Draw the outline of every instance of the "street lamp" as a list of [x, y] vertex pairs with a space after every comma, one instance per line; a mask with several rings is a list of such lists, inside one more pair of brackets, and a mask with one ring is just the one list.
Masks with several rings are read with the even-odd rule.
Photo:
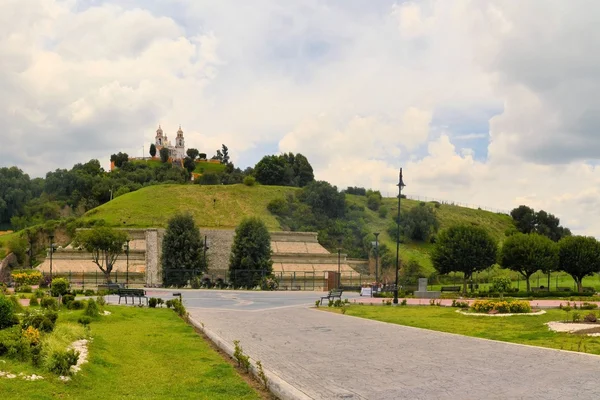
[[54, 248], [53, 241], [54, 236], [55, 235], [51, 234], [47, 237], [49, 238], [50, 246], [50, 283], [49, 285], [51, 288], [52, 284], [52, 270], [53, 264], [52, 264]]
[[129, 260], [129, 253], [130, 247], [129, 242], [130, 244], [130, 239], [127, 239], [126, 241], [125, 248], [127, 264], [126, 265], [126, 286], [128, 289], [128, 278]]
[[341, 263], [340, 265], [341, 259], [341, 248], [338, 248], [338, 290], [341, 286]]
[[378, 261], [378, 237], [380, 233], [378, 232], [376, 232], [374, 233], [375, 237], [375, 259], [376, 263], [375, 268], [376, 281], [376, 285], [378, 285]]
[[394, 296], [393, 303], [397, 305], [398, 303], [398, 287], [399, 281], [398, 283], [399, 271], [399, 255], [400, 233], [400, 216], [401, 194], [402, 190], [405, 186], [403, 181], [402, 168], [400, 168], [399, 175], [399, 181], [397, 185], [399, 189], [398, 200], [397, 223], [397, 236], [396, 259], [396, 270], [395, 281]]

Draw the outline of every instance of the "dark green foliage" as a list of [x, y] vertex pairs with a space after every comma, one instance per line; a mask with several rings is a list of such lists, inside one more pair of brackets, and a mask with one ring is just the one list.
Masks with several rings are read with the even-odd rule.
[[567, 236], [560, 240], [559, 245], [559, 269], [571, 275], [577, 284], [578, 291], [583, 292], [582, 279], [587, 276], [591, 275], [596, 272], [600, 271], [600, 244], [594, 237], [574, 236]]
[[75, 300], [75, 296], [68, 294], [64, 294], [62, 298], [62, 303], [63, 305], [67, 305], [68, 303], [73, 301]]
[[27, 312], [23, 318], [23, 321], [21, 322], [21, 326], [24, 330], [31, 326], [32, 327], [39, 330], [39, 331], [48, 333], [53, 331], [56, 323], [52, 321], [47, 314], [43, 313], [33, 313]]
[[244, 185], [249, 186], [254, 186], [256, 182], [256, 179], [252, 176], [246, 176], [243, 181]]
[[263, 221], [256, 217], [244, 218], [236, 230], [234, 240], [231, 250], [230, 263], [229, 267], [231, 283], [236, 287], [245, 287], [249, 288], [254, 287], [260, 284], [262, 278], [272, 273], [271, 247], [270, 235], [266, 226]]
[[274, 185], [303, 187], [315, 180], [312, 167], [305, 156], [301, 154], [285, 153], [281, 155], [272, 155], [263, 157], [256, 165], [254, 169], [254, 174], [258, 182], [264, 185]]
[[0, 330], [14, 325], [15, 323], [15, 310], [12, 301], [6, 297], [0, 294]]
[[220, 174], [213, 172], [207, 172], [203, 174], [198, 178], [197, 182], [202, 185], [217, 185], [221, 183], [220, 178]]
[[563, 237], [571, 235], [570, 229], [560, 226], [560, 220], [552, 214], [548, 213], [543, 210], [536, 212], [532, 208], [522, 205], [511, 211], [511, 215], [518, 231], [522, 233], [537, 233], [547, 237], [556, 242], [560, 240]]
[[95, 294], [94, 290], [90, 289], [86, 289], [84, 293], [85, 296], [93, 296]]
[[149, 300], [148, 304], [150, 308], [156, 308], [156, 307], [158, 303], [158, 299], [153, 297], [152, 296]]
[[311, 207], [313, 213], [319, 216], [325, 216], [329, 218], [339, 218], [345, 216], [345, 196], [343, 192], [338, 192], [337, 187], [330, 184], [324, 181], [316, 181], [309, 184], [302, 190], [298, 196], [298, 199], [305, 204]]
[[149, 149], [149, 153], [151, 157], [155, 157], [157, 152], [157, 150], [155, 144], [151, 144]]
[[5, 355], [9, 358], [16, 359], [20, 361], [27, 361], [31, 356], [31, 345], [28, 340], [22, 337], [21, 327], [17, 326], [12, 327], [12, 328], [0, 330], [0, 355]]
[[64, 278], [55, 278], [52, 280], [51, 289], [51, 293], [53, 297], [57, 297], [66, 294], [68, 290], [69, 286], [69, 281]]
[[207, 154], [205, 153], [199, 153], [198, 156], [199, 159], [202, 160], [206, 160], [207, 156]]
[[37, 298], [38, 297], [32, 297], [30, 300], [29, 306], [31, 307], [38, 306], [39, 306], [39, 302]]
[[92, 319], [88, 316], [83, 315], [85, 316], [80, 316], [78, 319], [78, 323], [79, 323], [85, 327], [87, 327], [92, 321]]
[[192, 158], [188, 157], [187, 156], [184, 160], [183, 164], [185, 169], [191, 174], [195, 169], [196, 168], [196, 164], [194, 160]]
[[66, 304], [68, 309], [76, 310], [80, 310], [84, 308], [86, 303], [84, 301], [78, 300], [74, 300]]
[[347, 187], [347, 188], [345, 191], [347, 194], [365, 196], [366, 194], [366, 189], [363, 187]]
[[504, 242], [500, 254], [500, 264], [505, 268], [521, 273], [526, 280], [527, 284], [527, 291], [530, 292], [530, 284], [529, 277], [539, 270], [546, 272], [556, 270], [558, 266], [558, 247], [553, 241], [546, 237], [535, 233], [529, 234], [518, 233], [508, 237]]
[[387, 216], [388, 212], [388, 208], [385, 206], [381, 206], [378, 211], [378, 214], [380, 218], [385, 219]]
[[186, 151], [187, 156], [193, 161], [197, 158], [198, 158], [199, 154], [200, 154], [198, 150], [194, 148], [188, 148]]
[[169, 152], [168, 148], [164, 147], [162, 147], [159, 152], [159, 155], [162, 163], [167, 163], [167, 162], [169, 159]]
[[88, 299], [86, 304], [85, 307], [84, 315], [85, 315], [91, 318], [95, 318], [99, 317], [100, 314], [98, 304], [93, 300], [95, 299]]
[[112, 154], [110, 160], [112, 162], [114, 162], [114, 164], [117, 168], [121, 168], [124, 164], [128, 162], [129, 158], [127, 153], [124, 153], [120, 152], [117, 154]]
[[161, 263], [163, 271], [163, 284], [166, 286], [173, 286], [180, 287], [186, 285], [190, 278], [207, 270], [207, 264], [203, 257], [204, 243], [193, 218], [190, 214], [177, 214], [169, 221], [162, 245], [162, 256]]
[[52, 297], [45, 297], [40, 300], [40, 304], [42, 308], [44, 308], [54, 310], [58, 309], [58, 303], [56, 299]]
[[171, 308], [173, 307], [173, 301], [175, 300], [167, 300], [165, 303], [166, 307], [170, 309]]
[[401, 273], [404, 282], [409, 285], [413, 285], [417, 284], [419, 278], [426, 277], [423, 271], [423, 267], [419, 263], [419, 262], [413, 259], [408, 262], [407, 264], [402, 266]]
[[28, 175], [16, 167], [4, 168], [0, 168], [0, 223], [9, 223], [12, 217], [19, 214], [24, 211], [25, 204], [34, 197], [32, 183]]
[[[439, 228], [439, 222], [433, 208], [423, 203], [419, 204], [421, 205], [411, 208], [409, 211], [401, 212], [400, 223], [400, 235], [416, 241], [426, 242]], [[389, 226], [388, 233], [395, 241], [397, 238], [397, 225], [395, 224]]]
[[228, 147], [224, 144], [222, 144], [222, 150], [221, 155], [222, 153], [221, 163], [224, 164], [229, 164], [230, 157], [229, 156], [228, 151]]
[[434, 246], [431, 257], [434, 268], [441, 274], [447, 274], [451, 272], [460, 272], [464, 273], [463, 289], [466, 294], [467, 288], [467, 281], [471, 278], [473, 273], [487, 269], [496, 262], [497, 252], [497, 245], [495, 241], [485, 229], [479, 227], [462, 225], [458, 225], [449, 228], [441, 232], [438, 236], [437, 242]]
[[379, 210], [382, 201], [381, 196], [374, 193], [371, 193], [367, 198], [367, 207], [372, 210], [375, 211]]

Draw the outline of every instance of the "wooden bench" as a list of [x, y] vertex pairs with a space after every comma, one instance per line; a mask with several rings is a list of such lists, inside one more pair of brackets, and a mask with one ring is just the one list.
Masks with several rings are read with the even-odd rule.
[[116, 291], [119, 297], [119, 303], [120, 305], [121, 298], [124, 297], [125, 299], [126, 304], [128, 304], [127, 302], [127, 298], [130, 297], [132, 298], [132, 303], [134, 304], [136, 298], [140, 299], [139, 300], [139, 304], [141, 304], [142, 297], [146, 299], [146, 303], [148, 304], [148, 298], [147, 298], [145, 290], [141, 289], [130, 289], [120, 288]]
[[461, 290], [461, 286], [442, 286], [441, 288], [441, 292], [460, 292]]
[[341, 295], [342, 297], [343, 290], [336, 289], [332, 289], [326, 296], [322, 296], [321, 299], [322, 302], [324, 300], [322, 299], [334, 300], [332, 299], [337, 298], [341, 300]]
[[558, 287], [557, 286], [556, 291], [561, 292], [567, 292], [572, 291], [572, 289], [568, 287]]

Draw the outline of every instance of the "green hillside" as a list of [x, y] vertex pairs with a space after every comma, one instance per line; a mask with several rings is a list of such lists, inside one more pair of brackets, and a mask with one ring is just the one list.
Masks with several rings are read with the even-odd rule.
[[160, 185], [147, 187], [118, 197], [111, 201], [88, 212], [82, 217], [82, 221], [105, 220], [107, 225], [123, 227], [166, 227], [169, 218], [177, 212], [191, 212], [199, 226], [212, 227], [233, 228], [246, 216], [258, 216], [264, 220], [270, 230], [280, 230], [278, 221], [267, 209], [267, 205], [270, 201], [296, 189], [288, 187], [264, 186], [247, 186], [241, 185]]
[[[512, 219], [508, 215], [444, 204], [434, 210], [440, 222], [440, 230], [458, 224], [469, 224], [484, 227], [499, 241], [503, 240], [506, 229], [512, 226]], [[396, 244], [387, 232], [388, 227], [392, 224], [397, 213], [397, 198], [383, 198], [383, 205], [387, 207], [389, 212], [386, 218], [380, 218], [378, 213], [367, 208], [367, 200], [366, 196], [347, 195], [346, 198], [348, 202], [364, 206], [367, 217], [366, 223], [371, 228], [371, 232], [380, 232], [379, 241], [395, 251]], [[403, 260], [416, 259], [429, 273], [434, 271], [428, 254], [433, 244], [425, 243], [400, 243], [400, 253]], [[419, 205], [420, 201], [405, 199], [401, 199], [401, 206], [402, 212]]]

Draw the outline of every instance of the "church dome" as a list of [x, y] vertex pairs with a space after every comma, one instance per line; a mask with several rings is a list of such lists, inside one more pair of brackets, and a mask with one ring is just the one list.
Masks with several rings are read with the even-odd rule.
[[159, 126], [156, 132], [158, 136], [159, 135], [162, 135], [163, 133], [163, 131], [159, 123]]

